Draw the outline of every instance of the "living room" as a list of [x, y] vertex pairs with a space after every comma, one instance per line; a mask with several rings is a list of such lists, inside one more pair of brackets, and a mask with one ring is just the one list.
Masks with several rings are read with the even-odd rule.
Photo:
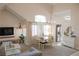
[[78, 28], [79, 29], [76, 25], [78, 25], [79, 24], [78, 21], [79, 16], [78, 18], [78, 16], [79, 4], [72, 4], [74, 3], [70, 4], [63, 4], [45, 3], [14, 3], [9, 4], [7, 3], [0, 3], [0, 47], [1, 45], [0, 50], [0, 55], [7, 56], [38, 56], [68, 56], [73, 55], [77, 52], [78, 54], [75, 55], [78, 55], [79, 55], [79, 54], [78, 50], [79, 50], [79, 45], [78, 40], [79, 42], [78, 36], [79, 38], [78, 34], [79, 34]]

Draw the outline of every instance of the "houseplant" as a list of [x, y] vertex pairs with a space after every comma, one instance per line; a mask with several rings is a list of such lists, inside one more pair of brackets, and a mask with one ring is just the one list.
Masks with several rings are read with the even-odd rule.
[[19, 37], [21, 41], [21, 43], [24, 43], [24, 35], [22, 33]]

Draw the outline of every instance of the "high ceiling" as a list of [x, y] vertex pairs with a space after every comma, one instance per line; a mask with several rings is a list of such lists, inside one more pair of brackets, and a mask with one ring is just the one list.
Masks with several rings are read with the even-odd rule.
[[49, 3], [13, 3], [15, 4], [11, 3], [10, 4], [6, 3], [8, 4], [5, 3], [1, 4], [0, 5], [0, 9], [4, 9], [3, 8], [6, 4], [9, 8], [10, 6], [10, 10], [8, 11], [13, 10], [11, 11], [18, 15], [23, 16], [21, 17], [29, 21], [30, 19], [30, 21], [34, 21], [34, 16], [37, 15], [42, 15], [46, 16], [47, 20], [50, 21], [50, 20], [54, 13], [55, 13], [56, 16], [61, 16], [62, 17], [66, 16], [70, 16], [71, 13], [70, 8], [73, 7], [73, 4], [63, 4]]

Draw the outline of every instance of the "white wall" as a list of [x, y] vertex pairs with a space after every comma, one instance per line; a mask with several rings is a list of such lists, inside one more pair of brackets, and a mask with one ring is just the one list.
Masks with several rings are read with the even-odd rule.
[[79, 4], [75, 4], [77, 5], [73, 6], [72, 13], [71, 17], [72, 15], [72, 25], [74, 29], [74, 31], [75, 31], [77, 36], [79, 37], [79, 26], [78, 28], [79, 24]]

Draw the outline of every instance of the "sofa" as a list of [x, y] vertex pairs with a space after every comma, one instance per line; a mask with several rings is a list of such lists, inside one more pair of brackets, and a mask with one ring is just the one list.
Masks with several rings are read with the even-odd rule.
[[0, 56], [5, 56], [5, 51], [4, 47], [0, 46]]
[[[42, 52], [37, 49], [33, 47], [32, 47], [27, 51], [26, 51], [19, 53], [11, 55], [9, 56], [41, 56], [42, 54]], [[0, 49], [0, 56], [5, 56], [5, 51], [4, 47], [1, 46]]]

